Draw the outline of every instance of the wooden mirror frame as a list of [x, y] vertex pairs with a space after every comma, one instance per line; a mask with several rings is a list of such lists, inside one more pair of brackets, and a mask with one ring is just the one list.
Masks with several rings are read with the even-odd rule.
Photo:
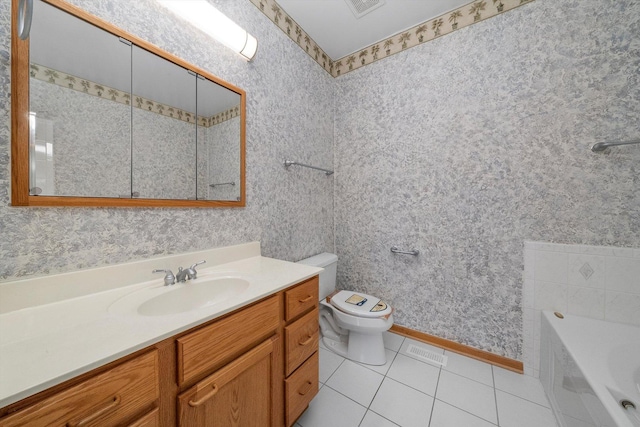
[[29, 182], [29, 86], [30, 82], [29, 65], [29, 39], [23, 41], [18, 37], [17, 20], [19, 5], [19, 0], [12, 0], [11, 95], [11, 206], [58, 206], [81, 207], [170, 207], [183, 208], [206, 207], [244, 207], [246, 203], [245, 182], [245, 171], [246, 95], [245, 91], [169, 53], [142, 39], [133, 35], [62, 0], [41, 0], [80, 19], [126, 40], [177, 65], [190, 70], [240, 95], [240, 201], [173, 199], [118, 198], [96, 197], [52, 196], [38, 196], [30, 195]]

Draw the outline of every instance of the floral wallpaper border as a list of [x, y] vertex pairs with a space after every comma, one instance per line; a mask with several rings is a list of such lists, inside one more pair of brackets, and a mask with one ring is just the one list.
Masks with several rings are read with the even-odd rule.
[[328, 72], [334, 77], [350, 72], [379, 60], [432, 40], [444, 35], [516, 8], [534, 0], [486, 0], [474, 1], [447, 13], [422, 23], [408, 30], [371, 45], [357, 52], [334, 61], [326, 54], [274, 0], [249, 0], [256, 6], [273, 22]]
[[[85, 93], [94, 96], [127, 105], [131, 104], [131, 94], [75, 76], [37, 64], [31, 62], [30, 67], [30, 76], [38, 80]], [[196, 118], [194, 113], [183, 110], [145, 98], [138, 96], [134, 96], [133, 105], [136, 108], [142, 109], [189, 123], [196, 123]], [[213, 126], [240, 115], [240, 104], [225, 111], [210, 117], [202, 116], [197, 117], [198, 125], [205, 127]]]
[[327, 72], [335, 77], [334, 72], [334, 62], [317, 44], [282, 8], [275, 0], [249, 0], [258, 8], [275, 24], [314, 59]]

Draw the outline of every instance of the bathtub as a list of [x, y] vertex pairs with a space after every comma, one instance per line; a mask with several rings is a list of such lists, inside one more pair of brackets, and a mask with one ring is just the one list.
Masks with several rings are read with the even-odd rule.
[[[614, 427], [640, 427], [640, 327], [626, 324], [609, 322], [572, 315], [564, 315], [564, 319], [557, 318], [553, 312], [542, 312], [540, 359], [540, 379], [549, 399], [559, 425], [565, 427], [609, 426]], [[628, 401], [635, 404], [635, 409], [631, 407], [624, 409], [620, 401]]]

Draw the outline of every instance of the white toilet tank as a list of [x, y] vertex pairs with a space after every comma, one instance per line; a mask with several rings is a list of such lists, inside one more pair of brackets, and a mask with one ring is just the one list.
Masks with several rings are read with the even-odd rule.
[[322, 300], [336, 289], [336, 283], [337, 263], [338, 259], [337, 255], [329, 253], [322, 253], [299, 261], [297, 263], [324, 268], [324, 271], [319, 274], [319, 298]]

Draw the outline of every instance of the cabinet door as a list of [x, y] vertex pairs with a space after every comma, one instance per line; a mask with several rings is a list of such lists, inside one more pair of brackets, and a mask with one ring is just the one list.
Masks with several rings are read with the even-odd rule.
[[235, 427], [256, 427], [275, 426], [274, 420], [278, 418], [276, 407], [282, 403], [278, 401], [278, 393], [272, 392], [279, 389], [276, 384], [277, 378], [281, 378], [278, 367], [278, 356], [279, 337], [274, 337], [257, 346], [178, 396], [179, 426]]

